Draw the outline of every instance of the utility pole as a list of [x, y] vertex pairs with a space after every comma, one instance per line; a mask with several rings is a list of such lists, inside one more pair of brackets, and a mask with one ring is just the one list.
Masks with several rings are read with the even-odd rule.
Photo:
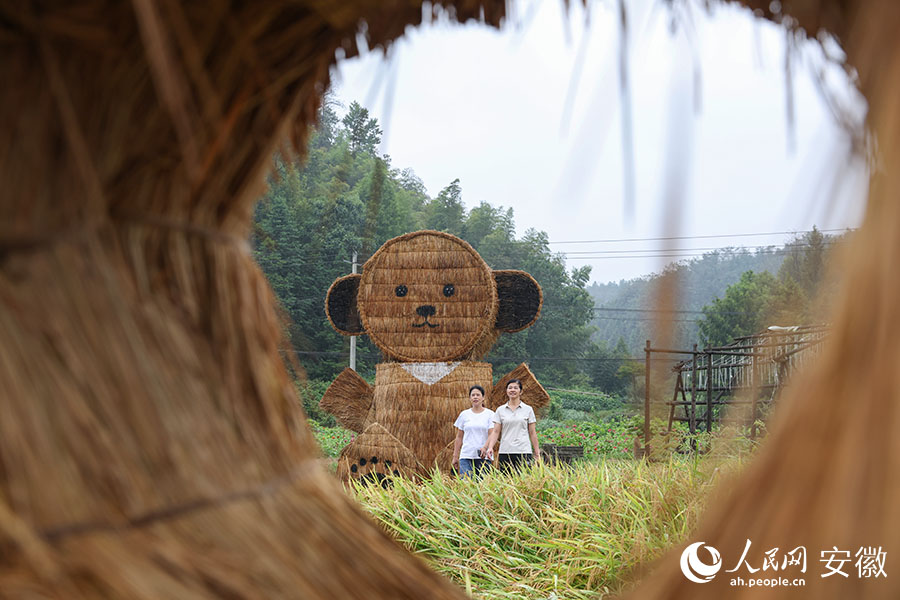
[[[356, 348], [357, 336], [351, 336], [350, 341], [350, 363], [349, 365], [352, 370], [356, 371]], [[352, 273], [355, 274], [357, 273], [357, 264], [358, 256], [357, 251], [354, 250], [352, 256]]]

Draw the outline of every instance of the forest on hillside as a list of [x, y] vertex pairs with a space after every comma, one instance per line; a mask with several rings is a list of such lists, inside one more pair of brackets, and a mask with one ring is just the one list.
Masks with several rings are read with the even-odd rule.
[[[524, 360], [546, 387], [584, 390], [620, 398], [635, 394], [643, 365], [638, 358], [654, 314], [654, 290], [664, 277], [677, 277], [681, 282], [680, 312], [674, 323], [684, 344], [740, 333], [761, 323], [763, 311], [816, 297], [832, 239], [816, 231], [798, 237], [791, 245], [751, 253], [737, 249], [713, 252], [693, 260], [672, 265], [661, 274], [616, 284], [590, 285], [590, 267], [568, 269], [563, 255], [550, 251], [547, 233], [530, 229], [517, 238], [514, 209], [483, 202], [467, 209], [459, 180], [451, 181], [433, 198], [411, 168], [392, 165], [391, 157], [377, 152], [382, 133], [379, 123], [354, 101], [341, 119], [332, 100], [326, 98], [304, 159], [277, 157], [267, 193], [256, 209], [252, 248], [284, 311], [287, 336], [309, 380], [327, 385], [348, 363], [349, 340], [332, 329], [324, 313], [325, 293], [334, 280], [352, 271], [354, 255], [358, 267], [388, 239], [414, 230], [431, 229], [449, 232], [471, 243], [492, 269], [521, 269], [533, 275], [543, 288], [544, 301], [539, 321], [528, 330], [503, 335], [487, 357], [500, 375]], [[358, 343], [358, 372], [371, 378], [381, 353], [363, 336]], [[737, 302], [749, 291], [756, 303]], [[803, 309], [789, 318], [804, 318]], [[315, 401], [306, 407], [313, 413]]]
[[[815, 228], [811, 231], [796, 234], [786, 246], [770, 246], [752, 249], [736, 247], [709, 251], [698, 257], [672, 264], [660, 273], [633, 279], [601, 284], [595, 283], [587, 287], [596, 305], [594, 318], [590, 324], [595, 327], [594, 339], [601, 343], [605, 340], [620, 340], [632, 356], [641, 356], [646, 340], [656, 337], [656, 327], [665, 321], [673, 328], [673, 345], [688, 349], [695, 343], [706, 345], [724, 344], [733, 336], [750, 334], [772, 325], [818, 324], [824, 319], [822, 312], [833, 296], [836, 282], [826, 283], [827, 267], [834, 252], [849, 234], [827, 235]], [[678, 308], [672, 313], [659, 312], [657, 295], [661, 289], [676, 289], [677, 297], [672, 304]], [[758, 283], [756, 301], [735, 302], [735, 296]], [[724, 301], [730, 287], [738, 285], [731, 292], [729, 315], [722, 314]], [[719, 324], [714, 326], [709, 319], [719, 319]], [[671, 288], [666, 284], [672, 281], [678, 282]], [[721, 322], [728, 315], [727, 323]]]

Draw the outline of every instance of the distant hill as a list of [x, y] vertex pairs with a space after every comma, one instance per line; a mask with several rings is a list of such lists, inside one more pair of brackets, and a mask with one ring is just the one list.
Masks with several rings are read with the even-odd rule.
[[672, 265], [661, 273], [616, 283], [592, 284], [586, 288], [595, 301], [595, 316], [591, 324], [597, 328], [594, 340], [611, 348], [622, 338], [632, 356], [641, 356], [646, 339], [655, 339], [653, 329], [661, 317], [654, 300], [655, 291], [665, 278], [673, 278], [677, 283], [678, 297], [673, 304], [679, 312], [671, 315], [675, 328], [674, 344], [679, 348], [688, 349], [699, 340], [697, 321], [703, 316], [699, 311], [717, 297], [722, 297], [728, 286], [737, 282], [745, 271], [761, 272], [766, 270], [776, 276], [786, 256], [782, 249], [774, 246], [751, 252], [741, 248], [728, 248], [707, 253], [700, 257]]

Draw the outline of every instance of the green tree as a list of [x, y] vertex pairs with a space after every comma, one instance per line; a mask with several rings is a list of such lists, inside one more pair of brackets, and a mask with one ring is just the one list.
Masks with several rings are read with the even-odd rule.
[[393, 176], [401, 188], [422, 198], [427, 198], [427, 191], [423, 181], [416, 174], [411, 168], [405, 168], [394, 173]]
[[339, 133], [339, 119], [335, 109], [341, 106], [332, 93], [328, 91], [323, 98], [322, 103], [317, 116], [317, 125], [310, 138], [309, 147], [312, 149], [323, 149], [332, 146], [335, 142]]
[[455, 179], [439, 193], [437, 197], [426, 205], [426, 226], [430, 229], [447, 232], [456, 235], [461, 235], [465, 218], [465, 210], [462, 200], [462, 191], [459, 179]]
[[626, 360], [620, 366], [618, 372], [620, 379], [626, 382], [626, 388], [630, 393], [631, 402], [636, 402], [644, 396], [645, 382], [645, 373], [646, 367], [645, 363], [635, 360]]
[[723, 298], [717, 298], [709, 305], [703, 308], [704, 317], [699, 326], [703, 343], [708, 346], [719, 346], [727, 344], [735, 337], [751, 335], [765, 328], [771, 299], [777, 285], [776, 279], [768, 272], [757, 273], [745, 271], [738, 282], [728, 287]]
[[785, 248], [788, 253], [777, 274], [780, 280], [792, 279], [797, 284], [806, 298], [812, 298], [824, 279], [828, 254], [828, 239], [814, 226], [812, 231], [805, 233], [788, 243]]
[[377, 147], [381, 140], [382, 132], [376, 119], [369, 117], [369, 111], [354, 101], [350, 106], [347, 114], [342, 120], [347, 137], [349, 150], [353, 155], [362, 152], [374, 155]]
[[487, 203], [483, 202], [470, 211], [463, 227], [463, 237], [477, 249], [486, 236], [490, 234], [498, 225], [500, 221], [499, 216], [502, 210], [495, 208]]
[[827, 266], [832, 254], [831, 247], [841, 239], [823, 235], [815, 226], [813, 230], [797, 237], [786, 245], [785, 249], [788, 253], [778, 273], [778, 279], [782, 287], [773, 301], [773, 314], [778, 314], [777, 318], [785, 323], [798, 324], [807, 324], [817, 321], [816, 315], [829, 303], [837, 290], [826, 281]]
[[590, 383], [586, 361], [594, 347], [590, 339], [592, 329], [589, 324], [592, 316], [593, 302], [585, 287], [590, 275], [590, 266], [567, 272], [564, 257], [549, 250], [549, 242], [547, 233], [529, 229], [521, 240], [509, 239], [502, 220], [496, 229], [486, 237], [482, 246], [482, 255], [493, 269], [521, 269], [531, 274], [543, 289], [543, 305], [539, 319], [531, 328], [511, 335], [503, 335], [488, 358], [501, 373], [520, 361], [529, 361], [539, 380], [552, 384], [570, 386], [585, 386]]
[[624, 393], [631, 382], [629, 378], [621, 372], [623, 365], [628, 363], [624, 360], [629, 356], [627, 345], [624, 338], [620, 337], [614, 349], [608, 349], [605, 342], [600, 342], [590, 354], [591, 359], [590, 368], [590, 381], [593, 387], [597, 388], [611, 395], [618, 395]]

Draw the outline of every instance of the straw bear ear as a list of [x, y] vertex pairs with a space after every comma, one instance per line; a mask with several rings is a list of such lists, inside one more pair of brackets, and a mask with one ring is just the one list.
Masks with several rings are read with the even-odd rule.
[[329, 288], [326, 299], [326, 313], [334, 328], [340, 333], [346, 335], [358, 335], [364, 333], [357, 305], [357, 296], [361, 274], [352, 274], [337, 279]]
[[496, 281], [499, 303], [495, 325], [496, 329], [507, 332], [515, 332], [526, 328], [533, 324], [539, 315], [542, 304], [542, 292], [540, 286], [532, 276], [525, 272], [516, 270], [497, 270], [492, 272]]

